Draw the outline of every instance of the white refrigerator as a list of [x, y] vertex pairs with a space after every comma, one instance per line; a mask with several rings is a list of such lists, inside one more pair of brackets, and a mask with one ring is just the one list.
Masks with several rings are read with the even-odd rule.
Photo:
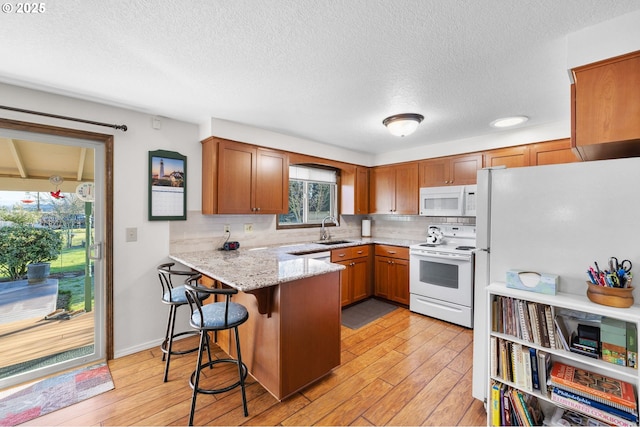
[[[493, 282], [506, 282], [506, 271], [513, 269], [560, 275], [558, 292], [586, 295], [587, 268], [595, 262], [604, 267], [611, 256], [630, 260], [633, 265], [632, 273], [637, 275], [634, 281], [640, 282], [640, 157], [556, 165], [503, 169], [483, 169], [478, 172], [477, 247], [475, 270], [474, 319], [473, 396], [486, 402], [488, 384], [487, 306], [486, 286]], [[636, 303], [640, 303], [639, 284], [635, 283], [634, 296]]]

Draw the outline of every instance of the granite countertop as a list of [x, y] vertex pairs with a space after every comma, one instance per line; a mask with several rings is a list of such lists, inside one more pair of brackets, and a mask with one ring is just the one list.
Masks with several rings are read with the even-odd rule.
[[348, 243], [324, 244], [309, 242], [261, 248], [241, 249], [233, 251], [211, 250], [192, 252], [173, 253], [168, 257], [207, 276], [220, 281], [240, 291], [246, 292], [266, 287], [310, 277], [339, 271], [346, 268], [342, 265], [297, 256], [301, 254], [324, 251], [365, 244], [383, 244], [406, 247], [421, 241], [387, 238], [343, 238]]

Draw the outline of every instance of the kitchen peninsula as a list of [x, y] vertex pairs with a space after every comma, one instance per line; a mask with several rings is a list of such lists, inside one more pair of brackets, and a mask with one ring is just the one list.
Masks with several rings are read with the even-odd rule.
[[[213, 250], [170, 254], [170, 258], [203, 274], [203, 284], [210, 286], [227, 286], [239, 290], [232, 300], [245, 306], [249, 312], [249, 320], [240, 327], [242, 357], [251, 375], [280, 401], [284, 399], [329, 373], [340, 364], [340, 330], [341, 326], [340, 287], [340, 272], [344, 266], [301, 257], [287, 253], [281, 249], [240, 250], [233, 251]], [[228, 354], [236, 356], [229, 331], [218, 332], [217, 343]]]

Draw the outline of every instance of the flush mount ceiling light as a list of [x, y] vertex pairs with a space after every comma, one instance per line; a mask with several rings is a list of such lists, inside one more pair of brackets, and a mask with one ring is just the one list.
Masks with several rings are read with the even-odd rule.
[[387, 127], [390, 133], [394, 135], [403, 137], [412, 134], [417, 128], [419, 124], [424, 118], [422, 115], [413, 113], [407, 113], [405, 114], [401, 114], [390, 116], [383, 120], [383, 125]]
[[511, 116], [513, 117], [508, 117], [497, 119], [491, 122], [490, 126], [497, 128], [513, 127], [528, 121], [528, 117], [524, 116]]

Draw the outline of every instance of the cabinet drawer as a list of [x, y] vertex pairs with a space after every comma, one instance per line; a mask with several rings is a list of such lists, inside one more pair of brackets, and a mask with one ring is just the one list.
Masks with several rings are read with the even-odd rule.
[[335, 249], [331, 251], [331, 261], [333, 262], [350, 259], [365, 257], [369, 255], [369, 245], [361, 245], [363, 246], [347, 247], [348, 248]]
[[388, 257], [404, 259], [409, 260], [409, 249], [405, 247], [394, 246], [386, 245], [376, 245], [375, 250], [375, 256], [384, 256]]

